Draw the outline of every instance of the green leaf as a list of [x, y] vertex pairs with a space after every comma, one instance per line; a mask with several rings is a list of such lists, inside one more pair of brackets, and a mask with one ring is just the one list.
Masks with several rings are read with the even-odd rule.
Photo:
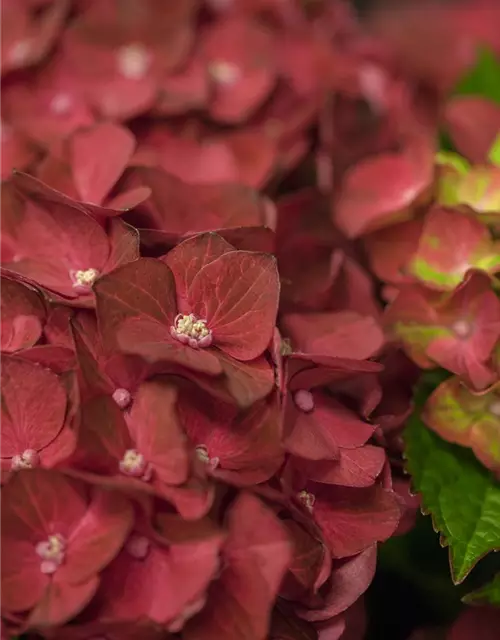
[[489, 604], [500, 607], [500, 572], [493, 579], [492, 581], [481, 588], [464, 596], [463, 601], [468, 604]]
[[495, 166], [500, 168], [500, 133], [498, 133], [496, 138], [489, 152], [488, 157], [489, 161]]
[[479, 560], [491, 551], [500, 549], [500, 486], [493, 477], [476, 459], [471, 451], [445, 441], [425, 426], [419, 416], [421, 408], [429, 394], [435, 386], [436, 378], [427, 381], [425, 377], [416, 395], [416, 411], [410, 419], [405, 432], [407, 466], [413, 478], [413, 488], [421, 494], [423, 512], [431, 514], [435, 529], [441, 534], [441, 543], [449, 546], [450, 563], [454, 584], [460, 584]]
[[472, 68], [461, 80], [456, 87], [453, 93], [457, 95], [477, 95], [491, 100], [500, 104], [500, 60], [493, 52], [486, 48], [481, 48], [478, 52], [476, 63]]

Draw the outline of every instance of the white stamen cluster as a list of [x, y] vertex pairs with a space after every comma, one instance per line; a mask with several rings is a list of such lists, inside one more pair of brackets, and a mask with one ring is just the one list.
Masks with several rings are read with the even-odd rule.
[[119, 464], [120, 471], [125, 475], [141, 479], [146, 482], [151, 480], [153, 473], [153, 469], [150, 463], [146, 461], [143, 455], [134, 449], [128, 449], [125, 453]]
[[38, 543], [35, 548], [37, 554], [42, 560], [40, 567], [41, 572], [45, 574], [53, 574], [64, 561], [66, 549], [66, 539], [60, 534], [53, 534], [48, 536], [47, 540]]
[[210, 346], [212, 342], [212, 333], [206, 324], [206, 320], [199, 319], [193, 314], [186, 315], [178, 314], [174, 320], [174, 324], [170, 329], [171, 335], [183, 344], [187, 344], [193, 348], [202, 348]]

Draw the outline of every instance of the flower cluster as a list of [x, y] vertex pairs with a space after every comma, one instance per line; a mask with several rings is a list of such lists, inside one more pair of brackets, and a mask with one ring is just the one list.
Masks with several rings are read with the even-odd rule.
[[[449, 133], [455, 146], [465, 157], [453, 152], [436, 153], [432, 184], [423, 198], [417, 198], [401, 213], [403, 221], [387, 226], [382, 217], [377, 218], [377, 229], [366, 234], [364, 240], [373, 270], [386, 283], [385, 296], [389, 303], [384, 312], [384, 323], [391, 336], [400, 341], [408, 355], [423, 369], [442, 368], [453, 374], [439, 385], [429, 399], [423, 415], [425, 422], [446, 440], [471, 448], [479, 460], [496, 474], [500, 474], [500, 306], [498, 279], [500, 268], [500, 138], [495, 136], [500, 129], [500, 108], [487, 100], [466, 97], [453, 99], [447, 106], [445, 112]], [[383, 158], [377, 157], [368, 170], [373, 171]], [[482, 117], [486, 126], [478, 130], [476, 124]]]
[[[58, 640], [158, 640], [175, 637], [190, 640], [361, 639], [364, 627], [362, 596], [374, 575], [377, 543], [410, 528], [418, 504], [402, 474], [400, 430], [411, 411], [412, 388], [420, 366], [444, 365], [470, 387], [452, 381], [455, 404], [466, 414], [470, 398], [498, 415], [499, 307], [488, 277], [500, 264], [490, 230], [498, 232], [498, 192], [478, 193], [475, 187], [494, 177], [494, 167], [466, 168], [449, 158], [440, 162], [440, 198], [455, 198], [426, 209], [435, 194], [434, 140], [440, 96], [455, 68], [434, 77], [413, 48], [400, 65], [401, 51], [364, 32], [344, 2], [284, 0], [11, 0], [3, 2], [2, 249], [2, 632]], [[460, 432], [491, 463], [483, 445], [494, 422], [476, 422]], [[465, 147], [471, 140], [459, 113], [449, 112]], [[384, 316], [377, 278], [386, 282], [385, 299], [394, 300]], [[445, 250], [459, 233], [461, 251], [452, 258]], [[426, 100], [415, 99], [425, 85]], [[402, 337], [407, 355], [396, 344]]]

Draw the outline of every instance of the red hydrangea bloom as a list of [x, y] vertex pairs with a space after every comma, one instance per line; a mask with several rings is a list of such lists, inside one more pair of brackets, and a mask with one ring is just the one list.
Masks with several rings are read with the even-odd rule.
[[63, 378], [36, 363], [13, 356], [3, 355], [1, 376], [2, 394], [2, 431], [1, 435], [2, 449], [1, 455], [2, 471], [17, 471], [24, 468], [45, 467], [53, 467], [67, 460], [75, 448], [76, 442], [77, 412], [78, 408], [74, 376], [70, 373]]
[[341, 486], [331, 484], [327, 473], [322, 474], [321, 465], [304, 465], [291, 461], [284, 478], [286, 488], [312, 517], [322, 532], [325, 541], [334, 558], [345, 558], [364, 551], [376, 543], [386, 540], [396, 531], [401, 515], [399, 501], [393, 491], [377, 483], [370, 486]]
[[257, 403], [242, 415], [234, 405], [225, 404], [196, 389], [192, 384], [181, 390], [178, 406], [180, 420], [199, 457], [207, 466], [207, 471], [216, 479], [238, 486], [252, 486], [270, 479], [283, 463], [283, 453], [281, 445], [280, 412], [275, 398]]
[[240, 634], [263, 639], [268, 631], [272, 607], [290, 559], [291, 549], [285, 530], [270, 510], [261, 503], [258, 498], [248, 493], [242, 493], [230, 508], [227, 521], [228, 537], [222, 551], [222, 561], [225, 568], [209, 593], [206, 606], [200, 613], [187, 623], [184, 632], [185, 640], [232, 640]]
[[[356, 464], [357, 449], [365, 445], [374, 432], [376, 426], [366, 421], [380, 400], [380, 390], [375, 375], [382, 368], [377, 363], [339, 358], [293, 354], [287, 360], [287, 392], [283, 414], [284, 428], [284, 445], [289, 452], [304, 459], [317, 461], [324, 460], [337, 461], [342, 467]], [[351, 409], [353, 398], [358, 408]], [[364, 456], [363, 451], [358, 454]], [[347, 402], [342, 401], [349, 398]]]
[[[447, 104], [444, 116], [447, 131], [452, 139], [455, 147], [459, 153], [474, 163], [481, 164], [487, 162], [489, 152], [500, 129], [500, 106], [483, 98], [472, 96], [459, 96], [454, 98]], [[476, 126], [479, 121], [481, 126]]]
[[500, 337], [500, 302], [491, 288], [491, 282], [487, 275], [480, 272], [470, 272], [459, 286], [450, 294], [443, 296], [416, 285], [403, 287], [397, 297], [387, 309], [385, 315], [386, 324], [391, 327], [396, 337], [401, 339], [408, 353], [420, 366], [427, 368], [438, 365], [462, 377], [477, 389], [484, 388], [494, 380], [495, 376], [488, 363], [495, 345]]
[[175, 363], [205, 376], [205, 386], [212, 387], [209, 376], [213, 377], [215, 386], [223, 373], [226, 379], [222, 381], [240, 404], [246, 406], [267, 394], [273, 387], [273, 374], [264, 354], [272, 338], [277, 310], [279, 285], [275, 262], [271, 255], [236, 250], [219, 236], [213, 233], [199, 235], [184, 241], [160, 260], [141, 259], [110, 274], [96, 284], [98, 318], [104, 341], [110, 345], [116, 344], [123, 351], [144, 356], [149, 360]]
[[40, 470], [20, 471], [3, 490], [2, 511], [2, 606], [5, 611], [13, 613], [27, 613], [25, 628], [63, 624], [76, 615], [86, 606], [98, 588], [100, 572], [119, 551], [131, 528], [133, 521], [133, 509], [124, 497], [68, 478], [54, 471]]
[[198, 121], [188, 120], [175, 126], [166, 124], [154, 124], [144, 131], [138, 133], [138, 148], [133, 160], [133, 164], [148, 166], [158, 166], [187, 183], [200, 185], [226, 183], [238, 183], [253, 187], [262, 187], [273, 174], [277, 158], [277, 148], [272, 138], [256, 127], [232, 130], [212, 130]]
[[246, 120], [265, 100], [271, 92], [277, 79], [277, 71], [275, 45], [272, 32], [256, 21], [234, 17], [229, 17], [215, 22], [202, 36], [201, 46], [202, 57], [212, 81], [213, 94], [209, 106], [209, 113], [217, 121], [234, 124]]
[[127, 129], [111, 123], [101, 123], [75, 132], [57, 148], [52, 147], [52, 151], [37, 168], [37, 176], [48, 185], [74, 199], [97, 218], [117, 215], [130, 208], [147, 197], [151, 192], [146, 188], [139, 188], [130, 192], [121, 192], [111, 198], [112, 192], [132, 156], [135, 146], [135, 139]]
[[213, 185], [190, 185], [158, 168], [148, 167], [133, 167], [127, 173], [123, 183], [124, 187], [133, 191], [148, 189], [154, 194], [154, 198], [149, 198], [125, 215], [125, 220], [139, 228], [142, 246], [156, 255], [163, 254], [184, 237], [207, 231], [215, 231], [239, 248], [251, 250], [254, 238], [262, 238], [262, 243], [272, 249], [273, 242], [271, 230], [274, 225], [274, 206], [271, 201], [259, 194], [255, 190], [240, 184], [232, 183]]
[[429, 288], [444, 291], [454, 289], [461, 281], [469, 269], [479, 269], [489, 273], [500, 272], [500, 243], [494, 240], [488, 228], [470, 213], [464, 213], [444, 208], [434, 207], [427, 213], [417, 249], [413, 255], [409, 265], [409, 272]]
[[362, 360], [375, 356], [384, 343], [384, 336], [381, 328], [373, 317], [361, 315], [352, 311], [343, 311], [330, 313], [286, 314], [281, 321], [282, 332], [290, 341], [294, 350], [304, 353], [342, 358], [346, 357]]
[[189, 619], [205, 606], [208, 586], [217, 576], [220, 571], [220, 553], [224, 538], [224, 532], [216, 528], [210, 520], [199, 520], [191, 524], [171, 515], [158, 514], [155, 524], [156, 533], [141, 525], [140, 519], [127, 539], [122, 550], [103, 572], [96, 604], [98, 618], [115, 622], [144, 620], [163, 625], [171, 632], [178, 632]]
[[[480, 42], [497, 42], [496, 34], [486, 37], [487, 24], [495, 22], [494, 7], [488, 6], [481, 0], [474, 0], [474, 2], [465, 2], [453, 7], [427, 2], [418, 6], [404, 3], [394, 6], [383, 3], [377, 6], [372, 15], [371, 25], [376, 35], [392, 48], [399, 61], [413, 81], [424, 85], [426, 89], [431, 89], [438, 95], [443, 95], [451, 90], [462, 75], [473, 64], [476, 48]], [[480, 31], [483, 24], [483, 36], [474, 35], [474, 31]], [[422, 38], [426, 38], [426, 47], [421, 46]], [[493, 10], [491, 15], [487, 9]]]
[[369, 234], [363, 239], [370, 261], [371, 268], [379, 279], [387, 283], [396, 284], [414, 282], [414, 278], [409, 272], [408, 265], [418, 246], [424, 223], [423, 219], [415, 219], [392, 225]]
[[106, 396], [100, 396], [86, 402], [82, 408], [82, 419], [77, 447], [71, 465], [79, 477], [108, 486], [115, 486], [125, 491], [142, 491], [162, 497], [174, 505], [185, 518], [197, 518], [207, 512], [211, 505], [213, 493], [205, 478], [204, 469], [189, 446], [178, 419], [175, 407], [177, 393], [176, 388], [161, 378], [143, 383], [137, 391], [130, 411], [122, 412], [114, 400]]
[[122, 409], [130, 408], [137, 389], [141, 383], [153, 374], [154, 369], [139, 356], [122, 354], [106, 349], [102, 342], [98, 330], [96, 318], [94, 312], [81, 310], [71, 320], [72, 331], [79, 368], [80, 395], [83, 402], [97, 395], [105, 394], [111, 396], [118, 406]]
[[29, 0], [7, 0], [2, 6], [2, 35], [1, 70], [2, 74], [35, 65], [44, 59], [49, 53], [56, 39], [63, 27], [64, 21], [69, 11], [70, 3], [66, 0], [53, 0], [44, 3], [38, 7]]
[[127, 119], [145, 112], [153, 106], [162, 78], [182, 63], [188, 55], [194, 36], [194, 12], [197, 4], [190, 0], [174, 5], [157, 0], [135, 0], [124, 6], [114, 0], [104, 0], [98, 3], [90, 3], [84, 10], [65, 35], [65, 52], [71, 62], [77, 81], [81, 86], [90, 104], [108, 119]]
[[[410, 287], [432, 284], [425, 308], [454, 323], [462, 312], [484, 331], [472, 331], [466, 359], [447, 344], [429, 363], [445, 362], [482, 393], [451, 385], [429, 402], [425, 416], [442, 435], [470, 447], [495, 473], [498, 467], [492, 434], [500, 356], [495, 303], [487, 287], [498, 268], [496, 167], [479, 165], [462, 175], [448, 156], [433, 157], [437, 118], [454, 114], [439, 97], [448, 69], [434, 71], [408, 46], [414, 77], [409, 77], [393, 48], [369, 34], [345, 1], [257, 0], [7, 0], [2, 67], [4, 92], [2, 258], [2, 468], [4, 633], [41, 635], [48, 640], [153, 640], [181, 636], [186, 640], [362, 640], [368, 627], [362, 598], [374, 575], [377, 544], [412, 527], [418, 504], [403, 473], [402, 427], [411, 410], [417, 368], [384, 330], [384, 300], [396, 307]], [[431, 254], [437, 233], [442, 243], [456, 213], [461, 236], [458, 266]], [[453, 135], [478, 156], [487, 142], [459, 120]], [[443, 396], [460, 416], [459, 435], [445, 432]], [[481, 104], [490, 136], [495, 115]]]
[[65, 347], [72, 350], [75, 349], [73, 334], [71, 329], [70, 322], [74, 314], [74, 308], [61, 305], [51, 304], [49, 309], [47, 318], [44, 329], [44, 337], [47, 343], [52, 345]]
[[360, 553], [344, 560], [335, 560], [329, 578], [315, 597], [310, 599], [306, 607], [297, 608], [298, 615], [303, 619], [314, 622], [321, 622], [330, 620], [349, 609], [367, 589], [371, 582], [375, 573], [376, 559], [376, 546], [374, 545]]
[[[279, 199], [277, 204], [276, 249], [282, 286], [280, 303], [282, 311], [342, 311], [351, 310], [361, 314], [377, 317], [380, 313], [379, 305], [374, 296], [374, 287], [372, 279], [360, 263], [361, 256], [352, 245], [348, 244], [343, 236], [334, 226], [328, 216], [328, 201], [315, 189], [304, 189]], [[304, 263], [308, 263], [308, 269], [303, 268]]]
[[210, 84], [209, 77], [199, 51], [195, 50], [187, 61], [180, 67], [174, 70], [169, 74], [158, 79], [158, 91], [152, 111], [153, 115], [168, 116], [179, 116], [192, 111], [205, 109], [208, 104], [210, 92]]
[[336, 223], [350, 237], [356, 237], [391, 223], [407, 219], [412, 216], [413, 209], [419, 204], [428, 201], [433, 179], [434, 151], [429, 136], [419, 135], [400, 153], [382, 154], [368, 158], [349, 170], [344, 179], [343, 189], [334, 214]]
[[425, 406], [423, 418], [427, 425], [447, 441], [471, 448], [478, 459], [500, 478], [500, 453], [498, 433], [500, 414], [500, 383], [497, 383], [485, 392], [475, 393], [466, 388], [457, 377], [451, 377], [439, 385], [430, 396]]
[[[3, 89], [2, 101], [4, 118], [21, 134], [43, 148], [49, 148], [79, 128], [92, 125], [95, 121], [95, 117], [85, 100], [79, 87], [75, 85], [73, 72], [62, 54], [57, 54], [49, 64], [27, 77], [13, 77]], [[19, 165], [15, 169], [22, 170]]]
[[317, 597], [322, 587], [328, 579], [332, 570], [332, 559], [331, 554], [316, 523], [310, 517], [310, 513], [304, 513], [300, 506], [290, 501], [283, 503], [285, 497], [273, 495], [273, 505], [286, 531], [292, 547], [292, 555], [287, 572], [280, 588], [280, 596], [285, 600], [299, 607], [317, 601]]
[[24, 174], [18, 174], [12, 179], [17, 191], [9, 193], [8, 207], [2, 218], [3, 241], [8, 248], [8, 253], [3, 255], [4, 267], [8, 272], [18, 275], [25, 281], [39, 285], [50, 292], [51, 297], [78, 306], [94, 306], [92, 286], [101, 275], [124, 263], [134, 260], [138, 257], [138, 233], [119, 219], [112, 219], [102, 225], [89, 215], [83, 207], [46, 188], [44, 184]]
[[35, 345], [41, 336], [46, 316], [46, 310], [42, 298], [35, 289], [7, 277], [1, 276], [1, 352], [14, 352]]

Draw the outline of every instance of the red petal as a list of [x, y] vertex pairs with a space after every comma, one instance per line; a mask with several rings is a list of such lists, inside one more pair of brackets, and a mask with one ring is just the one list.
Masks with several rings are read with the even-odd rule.
[[246, 413], [239, 415], [236, 406], [224, 404], [213, 398], [196, 393], [195, 389], [188, 387], [179, 402], [180, 417], [185, 430], [193, 444], [205, 446], [209, 457], [218, 459], [218, 465], [212, 472], [213, 476], [231, 484], [242, 485], [255, 484], [266, 480], [280, 467], [283, 457], [280, 441], [280, 424], [277, 404], [257, 403]]
[[229, 252], [204, 267], [193, 280], [188, 296], [192, 310], [198, 317], [206, 319], [208, 327], [212, 330], [214, 343], [229, 355], [239, 360], [247, 361], [259, 357], [270, 343], [272, 338], [278, 306], [279, 288], [279, 279], [274, 257], [268, 255], [243, 251], [239, 252]]
[[386, 154], [364, 160], [347, 174], [341, 199], [336, 211], [336, 221], [349, 237], [356, 237], [379, 227], [410, 217], [410, 207], [419, 198], [423, 196], [431, 184], [433, 176], [433, 151], [427, 141], [422, 138], [411, 152]]
[[[202, 53], [209, 72], [213, 69], [214, 80], [212, 88], [213, 92], [210, 111], [213, 118], [223, 122], [238, 123], [246, 119], [265, 99], [272, 89], [276, 81], [276, 70], [273, 57], [273, 39], [270, 32], [260, 27], [257, 23], [245, 20], [232, 18], [213, 23], [202, 43]], [[230, 69], [234, 68], [237, 75], [234, 80], [229, 82], [219, 81], [216, 76], [218, 65], [229, 65]]]
[[81, 199], [94, 204], [101, 204], [115, 184], [127, 165], [134, 151], [135, 141], [129, 130], [111, 123], [103, 123], [96, 125], [90, 129], [78, 131], [71, 137], [71, 163], [75, 183]]
[[58, 194], [36, 179], [24, 174], [16, 174], [13, 178], [13, 182], [26, 199], [25, 204], [25, 215], [19, 218], [13, 237], [14, 244], [21, 257], [19, 261], [10, 263], [8, 268], [27, 277], [58, 294], [72, 298], [76, 296], [70, 276], [70, 270], [95, 268], [101, 273], [109, 255], [109, 241], [103, 228], [75, 202], [70, 204]]
[[119, 470], [118, 464], [127, 449], [134, 447], [122, 412], [110, 396], [99, 396], [85, 403], [82, 408], [82, 418], [79, 433], [78, 447], [73, 464], [76, 469], [82, 469], [99, 472], [108, 475], [118, 474]]
[[46, 313], [41, 296], [33, 289], [9, 278], [1, 277], [1, 348], [3, 352], [11, 352], [28, 347], [33, 346], [41, 336], [42, 328]]
[[273, 390], [275, 383], [275, 378], [273, 368], [266, 358], [262, 356], [251, 361], [242, 362], [231, 357], [222, 352], [218, 352], [217, 356], [226, 378], [223, 383], [231, 396], [241, 408], [246, 408], [265, 397]]
[[441, 208], [433, 208], [427, 215], [417, 251], [414, 255], [410, 265], [411, 273], [433, 289], [454, 289], [462, 280], [468, 270], [475, 267], [494, 272], [500, 263], [498, 248], [493, 242], [489, 230], [472, 214]]
[[[286, 517], [282, 522], [286, 528], [290, 539], [293, 544], [293, 554], [284, 583], [280, 590], [280, 595], [289, 600], [299, 600], [308, 592], [316, 592], [331, 571], [331, 556], [311, 522], [304, 524]], [[327, 574], [323, 579], [322, 574], [326, 564]]]
[[44, 627], [61, 625], [67, 622], [83, 610], [93, 597], [99, 584], [99, 580], [97, 576], [93, 576], [84, 583], [74, 584], [62, 583], [55, 579], [50, 582], [48, 588], [45, 590], [44, 595], [30, 615], [28, 621], [29, 625], [36, 627]]
[[139, 248], [139, 234], [137, 230], [117, 218], [114, 218], [109, 221], [109, 234], [110, 252], [104, 270], [108, 272], [129, 262], [135, 261], [140, 257]]
[[213, 230], [220, 228], [233, 228], [262, 225], [267, 223], [266, 212], [266, 203], [255, 190], [238, 183], [226, 183], [210, 185], [196, 184], [188, 184], [157, 167], [135, 167], [126, 174], [125, 183], [127, 187], [144, 186], [151, 189], [155, 197], [148, 200], [135, 211], [127, 215], [126, 219], [136, 226], [168, 232], [176, 236]]
[[339, 449], [339, 459], [334, 461], [316, 461], [312, 462], [302, 461], [296, 463], [309, 479], [318, 483], [352, 487], [367, 487], [373, 485], [376, 479], [382, 471], [386, 458], [384, 449], [369, 444], [355, 449]]
[[334, 567], [330, 579], [325, 586], [326, 597], [320, 610], [309, 610], [303, 609], [299, 610], [298, 615], [303, 618], [310, 621], [321, 621], [329, 619], [343, 612], [355, 602], [368, 588], [375, 574], [377, 551], [376, 544], [357, 555], [348, 559], [338, 566]]
[[180, 312], [189, 314], [191, 310], [188, 303], [188, 292], [195, 278], [203, 268], [224, 254], [235, 250], [231, 245], [215, 233], [209, 233], [194, 236], [182, 242], [165, 256], [163, 260], [170, 268], [174, 276], [178, 303]]
[[358, 359], [362, 360], [374, 356], [384, 343], [384, 335], [374, 317], [362, 316], [355, 312], [349, 311], [329, 313], [289, 314], [282, 318], [283, 334], [291, 339], [295, 350], [305, 353], [319, 354], [330, 356]]
[[33, 347], [26, 349], [16, 353], [16, 357], [25, 360], [38, 364], [45, 368], [50, 369], [58, 374], [62, 374], [76, 368], [76, 362], [74, 352], [66, 347], [49, 345], [38, 345]]
[[[4, 355], [2, 366], [2, 410], [3, 414], [2, 437], [2, 457], [11, 457], [28, 449], [41, 450], [57, 437], [64, 424], [67, 401], [66, 393], [63, 386], [55, 374], [32, 363]], [[49, 396], [51, 402], [46, 401]]]
[[111, 492], [105, 489], [95, 488], [92, 492], [91, 502], [85, 514], [81, 519], [69, 538], [65, 562], [58, 568], [56, 580], [62, 584], [78, 584], [91, 579], [93, 575], [98, 574], [113, 558], [119, 551], [130, 531], [133, 523], [133, 510], [130, 502], [123, 496], [116, 492]]
[[118, 347], [117, 332], [126, 320], [134, 319], [138, 321], [142, 320], [161, 325], [168, 331], [174, 320], [177, 310], [174, 279], [170, 269], [160, 261], [153, 259], [143, 258], [117, 269], [99, 280], [94, 287], [100, 329], [104, 342], [111, 347]]
[[284, 529], [272, 513], [256, 498], [250, 494], [241, 494], [232, 507], [229, 516], [230, 536], [224, 552], [227, 564], [224, 572], [212, 591], [206, 607], [186, 628], [184, 634], [187, 640], [192, 640], [202, 637], [206, 640], [233, 640], [238, 637], [264, 638], [268, 630], [271, 610], [281, 582], [290, 560], [290, 546]]
[[320, 391], [314, 391], [313, 395], [314, 399], [314, 409], [307, 414], [297, 409], [290, 436], [285, 441], [286, 449], [298, 456], [312, 460], [337, 460], [339, 455], [339, 448], [353, 449], [362, 446], [373, 434], [375, 427], [363, 421], [352, 411], [333, 398]]
[[193, 371], [212, 376], [217, 376], [222, 372], [221, 363], [217, 360], [218, 352], [214, 349], [194, 349], [179, 342], [170, 335], [170, 325], [161, 324], [143, 317], [133, 318], [124, 322], [117, 331], [118, 345], [123, 352], [140, 355], [149, 363], [173, 363]]
[[159, 380], [142, 383], [136, 395], [128, 421], [131, 435], [137, 448], [154, 467], [155, 474], [162, 483], [177, 485], [183, 483], [188, 479], [189, 469], [189, 459], [187, 447], [187, 440], [179, 423], [176, 410], [177, 394], [176, 388]]
[[2, 550], [16, 558], [21, 568], [24, 559], [16, 550], [18, 545], [28, 541], [34, 545], [55, 531], [68, 538], [87, 510], [87, 498], [83, 484], [72, 480], [56, 472], [42, 469], [33, 469], [16, 473], [3, 489], [3, 499]]
[[344, 488], [321, 485], [312, 483], [310, 490], [316, 497], [313, 509], [314, 518], [321, 528], [334, 557], [341, 558], [359, 553], [376, 542], [385, 540], [390, 537], [397, 527], [400, 516], [400, 509], [396, 498], [393, 493], [385, 490], [378, 486], [367, 488]]
[[[473, 96], [456, 96], [447, 104], [444, 116], [447, 129], [458, 152], [469, 159], [472, 163], [479, 164], [486, 163], [490, 149], [500, 128], [500, 107], [493, 102], [481, 97]], [[476, 126], [481, 121], [481, 127]]]
[[[21, 612], [29, 610], [39, 601], [51, 579], [40, 571], [40, 559], [35, 552], [34, 545], [31, 541], [21, 540], [15, 542], [15, 553], [12, 553], [12, 547], [8, 532], [3, 531], [2, 536], [1, 578], [2, 596], [2, 606], [6, 612]], [[2, 518], [7, 514], [2, 513]]]
[[221, 540], [220, 534], [194, 541], [188, 541], [168, 547], [159, 545], [150, 540], [150, 546], [147, 556], [142, 560], [135, 560], [125, 549], [109, 567], [103, 577], [102, 590], [104, 601], [102, 611], [103, 617], [115, 620], [136, 620], [144, 617], [160, 624], [173, 623], [178, 617], [182, 621], [183, 614], [198, 599], [203, 604], [206, 589], [218, 569]]

